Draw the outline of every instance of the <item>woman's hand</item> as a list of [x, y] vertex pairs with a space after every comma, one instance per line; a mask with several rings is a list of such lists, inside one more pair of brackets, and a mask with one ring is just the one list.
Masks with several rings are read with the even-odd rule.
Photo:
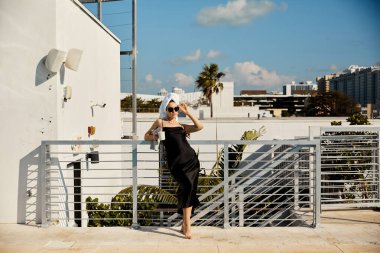
[[190, 114], [189, 113], [187, 105], [185, 103], [181, 103], [178, 105], [180, 109], [180, 112], [182, 112], [186, 115]]
[[185, 129], [187, 135], [191, 134], [190, 133], [199, 131], [203, 129], [203, 124], [195, 117], [188, 111], [188, 108], [186, 104], [182, 103], [178, 105], [180, 109], [180, 111], [184, 113], [185, 115], [191, 119], [194, 125], [192, 125], [182, 124], [182, 125]]

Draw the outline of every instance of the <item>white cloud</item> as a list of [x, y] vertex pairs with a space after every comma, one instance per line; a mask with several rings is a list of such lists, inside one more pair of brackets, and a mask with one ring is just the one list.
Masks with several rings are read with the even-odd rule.
[[201, 51], [202, 50], [198, 49], [192, 53], [188, 55], [183, 57], [183, 61], [191, 62], [192, 61], [196, 61], [200, 59], [201, 57]]
[[158, 80], [159, 79], [154, 79], [153, 75], [149, 73], [149, 74], [146, 75], [145, 78], [144, 78], [147, 83], [159, 85], [162, 84], [162, 81]]
[[258, 88], [272, 87], [284, 84], [290, 82], [296, 78], [293, 76], [278, 75], [275, 71], [270, 71], [258, 65], [252, 61], [246, 62], [239, 62], [235, 63], [233, 67], [224, 69], [226, 76], [222, 79], [225, 81], [234, 81], [235, 84], [252, 86], [256, 86]]
[[181, 87], [189, 86], [194, 84], [195, 80], [192, 76], [181, 73], [175, 73], [173, 77], [174, 82], [180, 86]]
[[198, 23], [205, 26], [210, 26], [222, 24], [231, 25], [235, 25], [235, 26], [248, 24], [250, 22], [255, 18], [265, 15], [271, 11], [277, 8], [282, 9], [286, 9], [287, 5], [283, 3], [283, 4], [278, 5], [271, 0], [230, 0], [224, 5], [219, 5], [215, 7], [207, 7], [203, 9], [198, 13], [197, 18]]
[[214, 50], [210, 50], [207, 55], [207, 58], [216, 58], [222, 55], [223, 54], [219, 51]]
[[177, 65], [188, 62], [192, 62], [200, 60], [202, 57], [201, 50], [199, 49], [197, 49], [193, 52], [192, 52], [189, 54], [179, 58], [173, 59], [169, 61], [172, 64]]
[[169, 62], [172, 64], [177, 65], [185, 63], [194, 62], [204, 59], [209, 59], [216, 58], [222, 56], [222, 52], [210, 49], [207, 55], [202, 55], [201, 50], [202, 49], [196, 49], [196, 50], [192, 52], [185, 56], [170, 60]]

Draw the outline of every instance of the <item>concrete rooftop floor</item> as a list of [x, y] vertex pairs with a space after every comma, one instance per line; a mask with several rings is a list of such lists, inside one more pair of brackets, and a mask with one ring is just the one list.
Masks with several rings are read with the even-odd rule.
[[153, 227], [146, 227], [136, 230], [125, 227], [79, 228], [51, 226], [47, 228], [34, 226], [11, 224], [0, 224], [0, 252], [121, 252], [164, 253], [179, 252], [183, 253], [190, 252], [224, 253], [231, 252], [353, 252], [380, 252], [380, 211], [368, 210], [341, 210], [339, 211], [323, 211], [321, 225], [317, 228], [292, 227], [238, 228], [225, 229], [213, 227], [193, 227], [193, 240], [186, 240], [179, 232], [179, 228]]

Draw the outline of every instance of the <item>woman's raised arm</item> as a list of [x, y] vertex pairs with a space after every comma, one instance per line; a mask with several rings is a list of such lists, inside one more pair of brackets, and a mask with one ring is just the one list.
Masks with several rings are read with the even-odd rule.
[[191, 119], [194, 125], [187, 125], [185, 124], [183, 125], [185, 129], [186, 133], [190, 133], [199, 131], [203, 129], [203, 124], [194, 116], [189, 112], [186, 104], [181, 104], [179, 105], [181, 112], [182, 112]]

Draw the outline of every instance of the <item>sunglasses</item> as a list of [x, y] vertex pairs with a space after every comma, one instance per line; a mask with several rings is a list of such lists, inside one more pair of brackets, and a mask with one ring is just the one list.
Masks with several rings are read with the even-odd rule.
[[177, 106], [175, 107], [168, 107], [167, 110], [169, 112], [175, 112], [173, 111], [178, 112], [179, 111], [179, 107]]

